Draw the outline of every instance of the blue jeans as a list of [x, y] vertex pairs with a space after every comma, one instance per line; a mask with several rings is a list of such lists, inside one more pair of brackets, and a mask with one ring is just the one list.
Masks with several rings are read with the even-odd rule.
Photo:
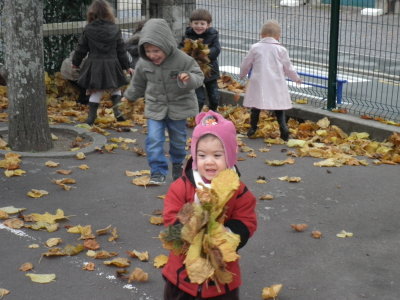
[[206, 97], [206, 92], [207, 94], [209, 104], [209, 108], [215, 112], [219, 104], [220, 94], [219, 96], [218, 84], [216, 79], [210, 81], [204, 82], [204, 87], [202, 86], [198, 88], [195, 90], [198, 101], [199, 109], [199, 111], [201, 111], [205, 103]]
[[172, 120], [168, 118], [161, 120], [155, 120], [149, 119], [147, 120], [148, 132], [146, 139], [146, 147], [147, 159], [151, 170], [151, 174], [158, 173], [165, 175], [168, 173], [168, 162], [164, 152], [165, 134], [165, 129], [167, 129], [170, 141], [169, 153], [172, 164], [181, 163], [184, 161], [186, 154], [186, 120]]

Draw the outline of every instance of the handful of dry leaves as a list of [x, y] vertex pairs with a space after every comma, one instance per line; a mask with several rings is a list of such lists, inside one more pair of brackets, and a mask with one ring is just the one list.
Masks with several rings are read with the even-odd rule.
[[193, 40], [189, 39], [185, 39], [184, 42], [184, 46], [182, 49], [185, 53], [189, 55], [195, 59], [199, 65], [205, 77], [209, 77], [211, 73], [210, 60], [208, 56], [210, 52], [210, 50], [207, 45], [203, 43], [203, 39]]

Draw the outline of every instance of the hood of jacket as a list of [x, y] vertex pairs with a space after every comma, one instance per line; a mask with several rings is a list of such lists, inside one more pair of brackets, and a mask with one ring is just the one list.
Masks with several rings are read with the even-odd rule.
[[119, 27], [115, 24], [111, 22], [103, 20], [98, 19], [86, 25], [85, 29], [85, 33], [88, 39], [94, 44], [95, 44], [96, 48], [105, 53], [108, 53], [111, 47], [115, 47], [114, 41], [116, 41], [119, 33]]
[[163, 19], [149, 19], [145, 24], [141, 32], [141, 35], [139, 43], [139, 53], [140, 57], [146, 60], [150, 60], [146, 57], [143, 45], [146, 43], [149, 43], [161, 49], [165, 53], [167, 57], [171, 55], [174, 51], [178, 51], [177, 47], [177, 43], [173, 34], [167, 22]]

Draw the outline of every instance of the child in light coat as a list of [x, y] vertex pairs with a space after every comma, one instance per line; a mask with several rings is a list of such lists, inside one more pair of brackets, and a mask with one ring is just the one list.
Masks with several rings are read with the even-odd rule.
[[240, 77], [243, 78], [251, 72], [249, 82], [244, 99], [243, 106], [251, 108], [250, 128], [247, 134], [250, 137], [256, 133], [260, 110], [274, 110], [280, 129], [280, 136], [284, 141], [288, 140], [289, 135], [289, 131], [286, 124], [285, 114], [285, 110], [291, 109], [292, 105], [286, 80], [286, 76], [300, 85], [301, 81], [290, 60], [287, 49], [278, 42], [281, 36], [281, 27], [278, 22], [271, 20], [265, 23], [261, 29], [261, 40], [252, 46], [243, 61], [240, 68]]

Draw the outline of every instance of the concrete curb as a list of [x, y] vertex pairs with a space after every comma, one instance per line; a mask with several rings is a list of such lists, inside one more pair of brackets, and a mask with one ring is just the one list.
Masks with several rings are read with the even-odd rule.
[[[89, 131], [86, 129], [72, 126], [68, 125], [50, 125], [51, 132], [57, 135], [57, 132], [63, 131], [69, 133], [73, 135], [80, 135], [91, 140], [92, 143], [88, 147], [82, 148], [77, 151], [49, 151], [33, 153], [34, 152], [21, 152], [9, 150], [0, 150], [0, 154], [5, 154], [11, 152], [19, 154], [23, 157], [71, 157], [75, 156], [79, 152], [83, 152], [84, 154], [88, 154], [95, 151], [97, 147], [101, 147], [105, 145], [107, 141], [106, 137], [94, 132]], [[8, 131], [8, 127], [0, 127], [0, 134]]]
[[[371, 139], [379, 141], [383, 141], [395, 132], [400, 133], [400, 127], [392, 125], [388, 125], [374, 120], [366, 120], [351, 114], [345, 114], [332, 112], [322, 108], [315, 107], [305, 104], [294, 104], [292, 109], [287, 111], [286, 115], [297, 120], [309, 120], [315, 122], [325, 117], [329, 119], [332, 125], [335, 125], [341, 128], [345, 133], [358, 132], [365, 132], [369, 133]], [[224, 90], [219, 90], [221, 95], [221, 99], [220, 103], [223, 105], [235, 105], [242, 106], [243, 100], [243, 95], [241, 95], [239, 101], [235, 102], [233, 99], [234, 93]]]

